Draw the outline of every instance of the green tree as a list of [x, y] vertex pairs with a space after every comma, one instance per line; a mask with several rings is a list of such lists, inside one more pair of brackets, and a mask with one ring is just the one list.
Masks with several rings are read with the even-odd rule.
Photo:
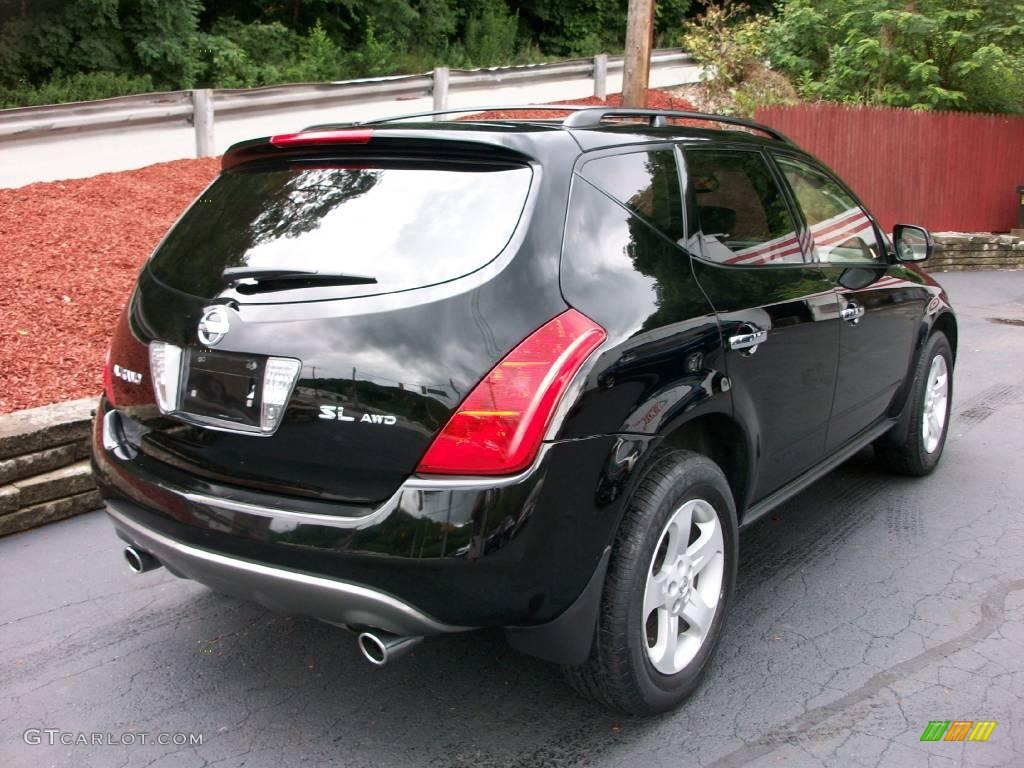
[[752, 13], [747, 5], [729, 0], [716, 4], [703, 0], [704, 14], [685, 25], [681, 43], [703, 68], [699, 107], [706, 111], [726, 114], [737, 113], [749, 116], [761, 105], [797, 102], [796, 93], [786, 78], [766, 68], [766, 34], [770, 21], [766, 15]]
[[469, 61], [478, 66], [491, 66], [511, 63], [516, 53], [519, 21], [518, 14], [509, 12], [508, 8], [502, 0], [489, 0], [480, 4], [482, 6], [466, 20], [464, 36], [464, 48]]
[[1024, 4], [1003, 0], [895, 0], [785, 0], [769, 29], [767, 50], [773, 65], [790, 76], [804, 98], [905, 107], [1002, 112], [1024, 112]]
[[112, 87], [145, 82], [160, 88], [190, 88], [201, 65], [198, 56], [198, 22], [201, 0], [70, 0], [66, 2], [44, 2], [30, 5], [22, 4], [21, 12], [9, 15], [0, 33], [0, 88], [47, 86], [53, 93], [70, 84], [84, 84], [93, 94], [105, 84]]
[[[536, 38], [542, 50], [555, 56], [588, 56], [602, 51], [609, 52], [621, 51], [624, 45], [628, 0], [515, 0], [511, 4]], [[690, 8], [691, 0], [657, 0], [656, 5], [655, 36], [677, 33], [679, 25]]]
[[[459, 67], [485, 66], [565, 56], [588, 56], [622, 49], [628, 0], [0, 0], [0, 107], [106, 97], [148, 90], [169, 90], [196, 87], [246, 87], [307, 80], [332, 80], [358, 76], [420, 72], [438, 65]], [[654, 34], [662, 44], [673, 44], [692, 0], [657, 0]]]

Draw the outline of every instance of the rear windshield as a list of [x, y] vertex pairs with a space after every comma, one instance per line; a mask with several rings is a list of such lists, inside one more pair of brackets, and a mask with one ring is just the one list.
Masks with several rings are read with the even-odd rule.
[[428, 286], [466, 275], [489, 263], [503, 250], [516, 228], [528, 194], [532, 173], [526, 166], [459, 163], [431, 164], [374, 162], [372, 166], [347, 164], [336, 167], [241, 168], [224, 172], [182, 218], [153, 255], [149, 268], [158, 281], [196, 296], [212, 297], [221, 293], [231, 282], [221, 275], [225, 269], [242, 270], [297, 270], [371, 278], [356, 284], [332, 285], [279, 281], [269, 290], [250, 291], [240, 300], [262, 303], [302, 299], [364, 296]]

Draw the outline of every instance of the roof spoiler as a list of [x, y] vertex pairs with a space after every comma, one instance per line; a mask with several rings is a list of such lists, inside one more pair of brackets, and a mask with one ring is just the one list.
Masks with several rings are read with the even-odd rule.
[[228, 148], [221, 160], [221, 169], [226, 170], [252, 163], [363, 163], [376, 160], [392, 162], [451, 161], [467, 161], [524, 163], [531, 159], [516, 148], [456, 135], [435, 135], [425, 132], [414, 136], [402, 131], [390, 131], [385, 128], [350, 127], [308, 128], [298, 133], [277, 135], [240, 142]]

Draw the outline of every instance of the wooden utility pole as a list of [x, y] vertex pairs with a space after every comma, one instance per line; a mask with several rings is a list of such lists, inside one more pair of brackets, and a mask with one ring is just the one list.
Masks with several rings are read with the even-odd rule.
[[638, 108], [645, 107], [649, 78], [651, 45], [653, 33], [653, 14], [654, 0], [629, 0], [623, 78], [623, 106]]

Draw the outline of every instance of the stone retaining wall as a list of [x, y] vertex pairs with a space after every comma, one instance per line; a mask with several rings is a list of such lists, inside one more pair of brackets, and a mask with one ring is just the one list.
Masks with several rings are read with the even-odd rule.
[[932, 257], [923, 264], [929, 272], [938, 272], [999, 269], [1017, 269], [1024, 268], [1024, 238], [1012, 235], [972, 234], [946, 232], [934, 234], [935, 251]]
[[91, 430], [92, 412], [96, 405], [96, 397], [72, 401], [0, 415], [0, 536], [20, 531], [101, 507], [102, 502], [93, 482], [87, 457]]

